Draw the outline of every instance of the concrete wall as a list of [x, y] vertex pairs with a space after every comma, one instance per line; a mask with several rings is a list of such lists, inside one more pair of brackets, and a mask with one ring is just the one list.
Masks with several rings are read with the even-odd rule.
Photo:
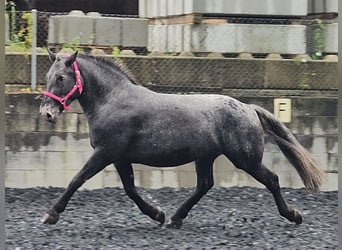
[[324, 35], [324, 51], [330, 53], [338, 53], [338, 23], [333, 23], [325, 26]]
[[[39, 114], [39, 107], [41, 100], [41, 96], [36, 94], [7, 94], [5, 98], [6, 108], [6, 186], [11, 187], [55, 186], [64, 187], [84, 164], [91, 152], [89, 144], [87, 123], [77, 102], [73, 103], [71, 110], [63, 114], [57, 124], [53, 125], [46, 122]], [[327, 190], [337, 189], [337, 173], [338, 165], [337, 161], [338, 155], [337, 116], [337, 98], [313, 98], [297, 97], [292, 99], [293, 106], [292, 121], [288, 126], [295, 133], [306, 148], [313, 153], [315, 158], [321, 162], [323, 168], [328, 171], [327, 181], [322, 189]], [[195, 177], [193, 164], [177, 168], [150, 168], [136, 164], [135, 168], [136, 182], [139, 187], [156, 188], [163, 186], [178, 187], [191, 187], [195, 185]], [[267, 139], [263, 162], [280, 176], [281, 186], [302, 187], [299, 177], [275, 145]], [[221, 157], [215, 161], [215, 186], [223, 186], [248, 185], [261, 187], [261, 185], [252, 179], [247, 174], [236, 169], [225, 158]], [[84, 188], [97, 188], [117, 186], [122, 186], [113, 166], [108, 166], [105, 170], [85, 184]], [[238, 98], [244, 102], [258, 104], [272, 111], [273, 107], [273, 97], [246, 97], [242, 95]]]
[[239, 53], [243, 52], [258, 53], [299, 54], [306, 54], [306, 25], [280, 25], [240, 24], [231, 24], [225, 23], [223, 24], [200, 24], [154, 25], [149, 25], [149, 37], [148, 51], [174, 52], [208, 52], [231, 53]]
[[[300, 20], [290, 19], [296, 17], [304, 17], [312, 15], [322, 19], [326, 26], [322, 35], [325, 43], [321, 52], [330, 53], [338, 53], [337, 44], [337, 0], [322, 1], [318, 0], [291, 0], [287, 1], [277, 0], [260, 0], [256, 1], [242, 0], [161, 0], [139, 0], [139, 16], [150, 19], [148, 47], [148, 51], [171, 52], [204, 52], [237, 53], [244, 52], [261, 54], [265, 53], [300, 54], [311, 53], [313, 48], [307, 45], [315, 45], [317, 40], [311, 32], [311, 27], [315, 22], [313, 18]], [[261, 20], [256, 18], [253, 25], [248, 23], [256, 16], [270, 18]], [[247, 17], [249, 21], [233, 19], [237, 16]], [[283, 19], [270, 19], [273, 17], [280, 17]], [[331, 25], [331, 21], [336, 22]]]
[[311, 0], [307, 3], [309, 3], [309, 9], [308, 7], [309, 13], [338, 13], [338, 0], [323, 0], [325, 1], [319, 0]]
[[[220, 23], [228, 21], [220, 18], [219, 23], [209, 23], [211, 24], [178, 21], [177, 24], [167, 23], [148, 25], [148, 18], [175, 17], [186, 14], [235, 15], [242, 14], [251, 17], [255, 15], [286, 16], [305, 16], [309, 14], [309, 8], [312, 13], [327, 13], [334, 12], [334, 0], [324, 4], [312, 3], [309, 7], [308, 0], [294, 1], [282, 1], [278, 0], [272, 4], [265, 0], [254, 4], [249, 1], [231, 1], [217, 0], [213, 1], [167, 0], [162, 1], [150, 0], [141, 1], [141, 18], [102, 17], [99, 13], [91, 13], [85, 14], [80, 11], [73, 11], [66, 15], [58, 15], [49, 17], [48, 44], [52, 46], [67, 44], [90, 46], [102, 46], [147, 47], [149, 51], [168, 52], [204, 52], [237, 53], [243, 52], [265, 54], [269, 53], [290, 54], [303, 54], [311, 52], [312, 48], [306, 44], [315, 44], [315, 40], [307, 27], [313, 25], [314, 21], [306, 22], [302, 25], [296, 24], [301, 21], [288, 20], [287, 25], [281, 25], [274, 20], [270, 19], [270, 23], [257, 24], [235, 23]], [[322, 52], [331, 53], [338, 53], [337, 44], [337, 22], [332, 24], [330, 20], [323, 31], [324, 47]]]
[[[171, 52], [207, 52], [230, 53], [239, 53], [243, 52], [265, 54], [277, 53], [278, 54], [305, 54], [316, 48], [312, 48], [308, 45], [314, 46], [316, 41], [314, 37], [313, 30], [310, 26], [304, 25], [256, 24], [240, 24], [223, 23], [219, 24], [199, 24], [149, 25], [148, 30], [149, 39], [148, 40], [148, 51]], [[321, 52], [332, 53], [338, 53], [337, 41], [338, 27], [336, 22], [331, 24], [325, 24], [321, 34], [324, 44]]]
[[58, 15], [49, 17], [48, 41], [48, 45], [65, 44], [83, 45], [110, 46], [139, 47], [147, 47], [147, 35], [148, 29], [147, 27], [148, 23], [147, 19], [139, 18], [104, 17], [97, 13], [92, 12], [85, 14], [81, 11], [72, 11], [67, 15]]
[[[177, 87], [180, 91], [183, 89], [195, 89], [200, 87], [207, 88], [216, 88], [217, 91], [234, 88], [271, 89], [317, 89], [326, 90], [337, 89], [337, 61], [332, 61], [316, 60], [308, 61], [295, 59], [291, 60], [279, 59], [244, 59], [192, 57], [168, 57], [138, 56], [134, 57], [130, 56], [126, 56], [120, 57], [136, 77], [141, 84], [145, 85], [170, 86]], [[31, 67], [30, 62], [30, 56], [21, 54], [9, 53], [5, 55], [5, 83], [29, 84]], [[47, 55], [38, 55], [37, 64], [38, 84], [44, 84], [46, 74], [51, 64]]]
[[260, 0], [256, 1], [244, 0], [166, 0], [139, 0], [139, 16], [146, 18], [153, 18], [176, 15], [181, 15], [194, 13], [207, 14], [205, 13], [215, 14], [238, 15], [251, 15], [274, 16], [305, 16], [312, 13], [337, 13], [338, 11], [337, 5], [339, 0], [328, 0], [324, 1], [320, 0], [289, 0], [285, 1], [281, 0]]

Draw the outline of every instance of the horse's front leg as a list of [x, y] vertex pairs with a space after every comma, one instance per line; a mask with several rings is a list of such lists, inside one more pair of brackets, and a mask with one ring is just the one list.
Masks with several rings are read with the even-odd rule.
[[91, 157], [90, 157], [85, 165], [72, 180], [69, 184], [67, 188], [52, 208], [48, 210], [46, 214], [43, 217], [41, 221], [45, 224], [55, 224], [59, 218], [59, 214], [64, 211], [70, 199], [74, 193], [78, 188], [84, 184], [84, 182], [92, 177], [102, 170], [110, 163], [102, 153], [103, 152], [96, 149]]
[[134, 182], [134, 174], [131, 163], [115, 163], [115, 166], [123, 184], [125, 190], [127, 194], [136, 204], [143, 213], [147, 215], [154, 220], [159, 221], [160, 225], [164, 224], [165, 220], [165, 215], [161, 210], [160, 208], [152, 206], [142, 199], [142, 198], [137, 192]]

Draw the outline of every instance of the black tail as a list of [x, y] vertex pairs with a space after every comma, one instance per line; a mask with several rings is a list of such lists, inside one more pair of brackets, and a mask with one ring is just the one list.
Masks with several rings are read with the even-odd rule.
[[320, 168], [317, 163], [310, 154], [297, 140], [287, 127], [273, 116], [270, 112], [258, 106], [254, 105], [250, 105], [256, 112], [264, 130], [269, 135], [275, 140], [279, 147], [286, 157], [295, 168], [300, 176], [304, 184], [307, 189], [314, 192], [318, 192], [323, 179], [324, 173]]

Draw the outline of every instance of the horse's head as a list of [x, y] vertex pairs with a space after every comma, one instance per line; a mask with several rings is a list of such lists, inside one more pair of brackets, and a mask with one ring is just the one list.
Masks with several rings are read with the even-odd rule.
[[40, 113], [47, 118], [49, 122], [55, 123], [59, 114], [65, 110], [69, 109], [69, 106], [73, 100], [75, 100], [82, 92], [83, 87], [81, 77], [76, 60], [77, 55], [77, 51], [71, 55], [57, 55], [49, 50], [48, 50], [50, 58], [53, 63], [49, 70], [47, 74], [47, 78], [46, 87], [47, 91], [43, 91], [44, 95], [40, 108]]

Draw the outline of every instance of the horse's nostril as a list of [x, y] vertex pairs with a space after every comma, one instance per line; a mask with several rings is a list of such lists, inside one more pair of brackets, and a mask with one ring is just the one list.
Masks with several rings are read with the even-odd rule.
[[50, 112], [46, 112], [46, 117], [47, 121], [52, 122], [50, 123], [55, 123], [56, 121], [56, 117]]
[[43, 117], [45, 117], [46, 120], [51, 123], [56, 123], [58, 114], [58, 111], [54, 108], [48, 105], [45, 105], [40, 107], [40, 112]]
[[51, 120], [52, 118], [52, 114], [49, 112], [47, 112], [46, 115], [48, 120]]

